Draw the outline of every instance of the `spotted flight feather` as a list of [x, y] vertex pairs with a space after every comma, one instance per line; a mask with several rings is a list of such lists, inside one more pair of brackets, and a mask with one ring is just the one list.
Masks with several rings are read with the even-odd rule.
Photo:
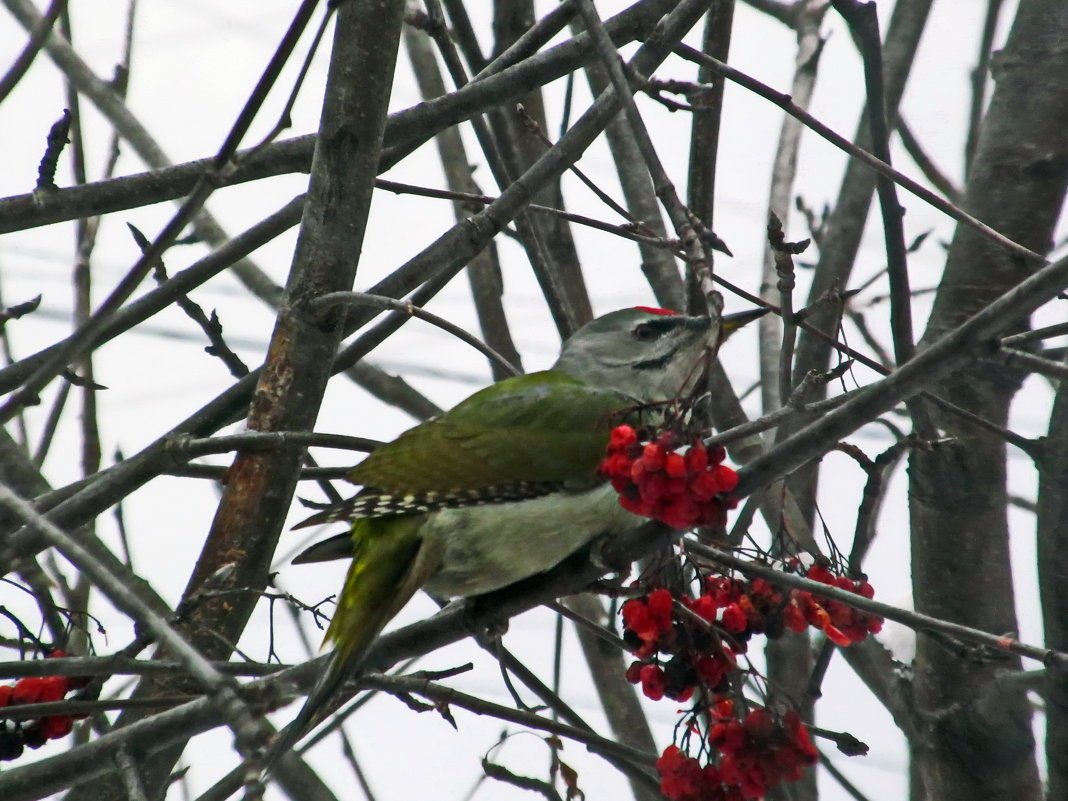
[[559, 482], [516, 482], [508, 484], [494, 485], [472, 490], [435, 491], [404, 495], [390, 494], [369, 486], [354, 496], [320, 511], [293, 527], [299, 528], [339, 521], [350, 521], [354, 519], [381, 517], [396, 514], [426, 513], [441, 509], [465, 507], [524, 500], [543, 496], [561, 489], [564, 485]]

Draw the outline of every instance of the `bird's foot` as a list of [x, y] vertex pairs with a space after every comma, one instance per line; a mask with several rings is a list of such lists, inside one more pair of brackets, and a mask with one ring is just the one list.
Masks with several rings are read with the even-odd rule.
[[494, 643], [507, 632], [509, 623], [508, 619], [500, 619], [486, 614], [488, 610], [484, 604], [480, 604], [478, 596], [467, 598], [453, 599], [444, 607], [443, 611], [456, 609], [460, 616], [463, 627], [480, 645], [493, 647]]
[[632, 589], [628, 590], [627, 587], [631, 574], [629, 570], [624, 572], [602, 578], [588, 585], [587, 591], [593, 593], [610, 597], [627, 597], [634, 593]]
[[600, 573], [605, 574], [613, 573], [625, 577], [631, 572], [631, 562], [622, 560], [613, 547], [613, 536], [603, 536], [593, 541], [589, 547], [588, 556], [590, 562]]

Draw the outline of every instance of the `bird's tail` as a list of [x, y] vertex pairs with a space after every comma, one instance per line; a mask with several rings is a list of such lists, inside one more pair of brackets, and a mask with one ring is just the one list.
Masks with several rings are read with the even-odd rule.
[[423, 515], [398, 515], [387, 517], [358, 519], [352, 523], [353, 560], [334, 614], [324, 639], [324, 646], [332, 642], [334, 650], [328, 665], [295, 719], [282, 730], [264, 758], [264, 772], [269, 771], [274, 762], [294, 746], [324, 718], [331, 702], [343, 684], [359, 670], [376, 636], [390, 619], [401, 609], [424, 582], [434, 564], [420, 535]]

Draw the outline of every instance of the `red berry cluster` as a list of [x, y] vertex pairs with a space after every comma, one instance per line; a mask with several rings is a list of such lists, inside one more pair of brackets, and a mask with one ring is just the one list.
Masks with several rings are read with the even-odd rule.
[[[772, 639], [779, 637], [785, 628], [795, 632], [802, 632], [810, 625], [823, 631], [832, 642], [840, 646], [847, 646], [863, 640], [869, 635], [881, 631], [883, 619], [804, 590], [792, 590], [787, 597], [762, 578], [746, 581], [720, 576], [711, 576], [706, 581], [706, 592], [688, 605], [696, 612], [711, 621], [716, 621], [736, 641], [743, 644], [754, 634], [763, 634]], [[868, 598], [873, 598], [874, 590], [868, 582], [835, 575], [822, 565], [814, 564], [802, 573], [808, 578]]]
[[780, 611], [783, 607], [783, 595], [764, 579], [757, 578], [750, 581], [744, 581], [724, 576], [709, 576], [705, 582], [705, 592], [690, 604], [693, 610], [709, 621], [716, 621], [740, 646], [739, 650], [744, 650], [745, 644], [753, 634], [764, 634], [773, 640], [783, 632]]
[[[796, 632], [803, 631], [808, 624], [822, 630], [834, 644], [845, 647], [864, 640], [870, 634], [879, 633], [883, 624], [883, 618], [853, 608], [836, 600], [825, 598], [807, 591], [792, 590], [790, 602], [782, 613], [785, 626]], [[837, 576], [817, 562], [808, 568], [804, 575], [809, 579], [871, 599], [874, 595], [874, 588], [866, 580], [854, 580], [844, 576]]]
[[[0, 724], [0, 760], [12, 760], [20, 757], [25, 746], [35, 749], [39, 748], [49, 740], [62, 738], [72, 731], [73, 719], [85, 717], [84, 715], [53, 715], [27, 721], [16, 721], [12, 726], [7, 720]], [[82, 677], [47, 676], [43, 677], [29, 677], [18, 680], [14, 685], [0, 685], [0, 707], [61, 701], [69, 691], [87, 686], [91, 679]], [[67, 655], [62, 651], [54, 649], [47, 657], [62, 657]]]
[[[674, 801], [750, 801], [763, 798], [768, 788], [800, 778], [804, 767], [816, 763], [817, 753], [799, 716], [792, 710], [778, 716], [761, 707], [739, 712], [730, 696], [732, 675], [737, 676], [736, 657], [744, 652], [752, 635], [780, 636], [786, 628], [800, 632], [810, 625], [821, 629], [837, 645], [850, 645], [881, 629], [882, 619], [809, 592], [797, 590], [785, 594], [763, 579], [742, 580], [726, 576], [708, 576], [703, 583], [703, 592], [695, 599], [658, 588], [622, 604], [623, 637], [638, 658], [628, 669], [626, 677], [654, 701], [666, 697], [681, 702], [696, 698], [687, 737], [701, 731], [701, 722], [710, 717], [713, 721], [702, 739], [702, 752], [710, 755], [703, 763], [672, 744], [657, 761], [663, 795]], [[817, 563], [803, 572], [810, 579], [870, 598], [874, 593], [869, 583], [834, 575], [827, 567]]]
[[707, 741], [716, 751], [716, 761], [703, 764], [675, 745], [669, 746], [657, 761], [656, 766], [660, 775], [662, 794], [674, 801], [750, 801], [763, 798], [768, 789], [786, 781], [796, 781], [801, 777], [803, 768], [816, 763], [819, 755], [797, 713], [791, 709], [781, 716], [774, 716], [765, 708], [754, 708], [742, 719], [736, 716], [733, 701], [725, 699], [716, 703], [710, 711], [716, 721], [709, 730]]
[[791, 709], [780, 717], [775, 717], [765, 708], [754, 708], [741, 721], [733, 715], [714, 724], [707, 737], [719, 753], [718, 766], [722, 783], [740, 788], [742, 796], [747, 799], [762, 799], [768, 789], [784, 781], [796, 781], [801, 778], [803, 767], [815, 764], [818, 759], [818, 754], [797, 712]]
[[[652, 700], [659, 700], [665, 696], [676, 701], [687, 701], [699, 685], [712, 692], [725, 691], [727, 673], [736, 666], [734, 659], [735, 651], [712, 627], [704, 626], [690, 617], [677, 614], [672, 594], [667, 589], [656, 589], [643, 598], [629, 599], [621, 608], [624, 624], [624, 639], [640, 659], [628, 668], [626, 676], [634, 684], [640, 683], [644, 694]], [[693, 602], [688, 596], [682, 596], [679, 602], [692, 608]], [[661, 660], [658, 655], [666, 656], [666, 660]]]
[[676, 529], [685, 529], [700, 525], [724, 525], [727, 510], [736, 507], [737, 501], [725, 494], [733, 490], [738, 481], [737, 473], [721, 463], [725, 457], [724, 449], [718, 446], [708, 449], [699, 438], [693, 438], [684, 454], [677, 450], [686, 443], [670, 431], [655, 436], [645, 429], [639, 431], [628, 425], [619, 425], [612, 430], [605, 457], [599, 467], [600, 473], [609, 479], [618, 493], [621, 506], [634, 514], [656, 519]]
[[677, 746], [673, 745], [667, 747], [655, 763], [660, 776], [660, 789], [664, 796], [675, 801], [746, 801], [739, 787], [725, 785], [718, 767], [713, 764], [702, 765], [700, 761], [688, 755]]
[[[883, 619], [806, 591], [794, 590], [787, 597], [764, 579], [741, 580], [724, 576], [709, 576], [705, 581], [705, 591], [695, 599], [683, 594], [676, 599], [668, 589], [656, 589], [642, 597], [628, 600], [621, 606], [624, 639], [638, 658], [628, 669], [626, 676], [633, 684], [641, 684], [643, 693], [653, 701], [666, 697], [679, 701], [688, 701], [699, 684], [714, 693], [721, 689], [729, 672], [736, 667], [735, 657], [745, 652], [749, 638], [758, 633], [775, 640], [786, 628], [799, 633], [810, 625], [821, 630], [837, 645], [848, 646], [881, 629]], [[808, 578], [870, 598], [875, 594], [869, 583], [835, 575], [817, 563], [805, 571]], [[679, 614], [676, 602], [715, 626], [703, 626], [691, 617]]]

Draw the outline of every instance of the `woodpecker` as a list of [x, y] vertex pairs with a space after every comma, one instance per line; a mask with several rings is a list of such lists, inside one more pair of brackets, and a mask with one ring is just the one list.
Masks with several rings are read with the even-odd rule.
[[[346, 557], [353, 560], [324, 642], [335, 645], [330, 664], [288, 732], [290, 744], [315, 722], [318, 710], [357, 669], [376, 635], [421, 587], [439, 599], [480, 595], [548, 570], [600, 536], [632, 530], [648, 521], [621, 508], [614, 489], [597, 473], [612, 427], [642, 406], [683, 396], [698, 378], [702, 353], [713, 341], [710, 319], [645, 307], [613, 311], [586, 324], [564, 342], [559, 358], [549, 370], [505, 379], [472, 395], [447, 412], [415, 427], [377, 449], [348, 473], [348, 479], [364, 488], [353, 497], [318, 513], [299, 526], [344, 520], [352, 530], [313, 546], [293, 561], [303, 563]], [[767, 311], [760, 309], [722, 317], [718, 341]]]

